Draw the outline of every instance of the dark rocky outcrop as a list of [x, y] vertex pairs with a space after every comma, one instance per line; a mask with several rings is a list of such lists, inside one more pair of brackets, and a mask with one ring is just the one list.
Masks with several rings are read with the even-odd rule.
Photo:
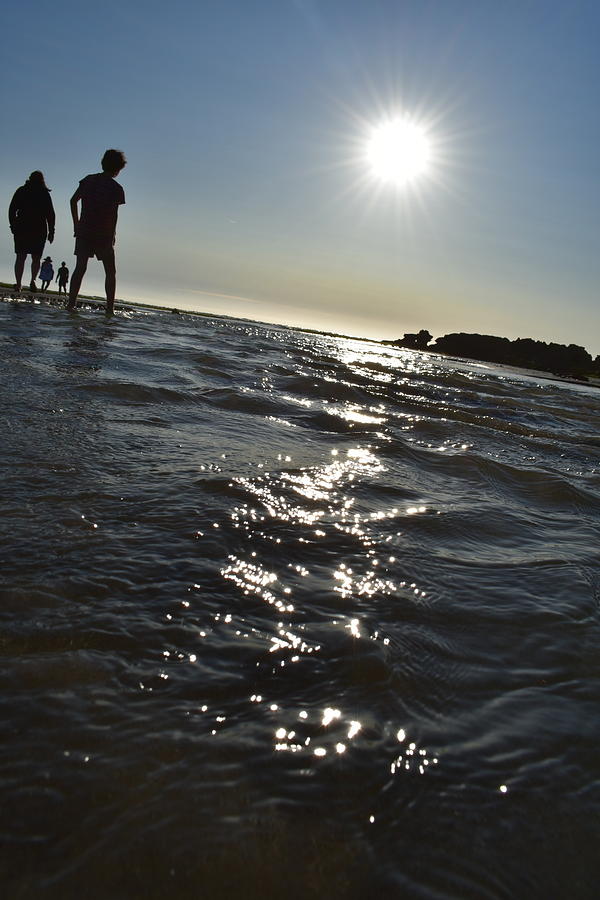
[[398, 339], [393, 341], [383, 341], [381, 342], [392, 346], [405, 347], [411, 349], [425, 350], [432, 336], [427, 330], [422, 329], [417, 333], [405, 333], [402, 339]]
[[450, 333], [436, 339], [433, 344], [428, 344], [433, 336], [423, 328], [418, 334], [405, 333], [403, 338], [392, 341], [381, 342], [393, 346], [421, 350], [429, 349], [443, 354], [481, 361], [493, 362], [516, 367], [545, 371], [560, 376], [585, 380], [589, 375], [600, 376], [600, 355], [593, 359], [584, 347], [574, 344], [566, 345], [555, 343], [549, 343], [529, 338], [518, 338], [513, 340], [503, 337], [473, 333]]
[[488, 335], [461, 333], [446, 334], [437, 339], [431, 349], [439, 352], [483, 361], [494, 362], [524, 368], [541, 370], [568, 377], [580, 377], [588, 375], [594, 371], [594, 361], [585, 348], [574, 344], [566, 345], [554, 343], [547, 343], [529, 338], [519, 338], [515, 340]]

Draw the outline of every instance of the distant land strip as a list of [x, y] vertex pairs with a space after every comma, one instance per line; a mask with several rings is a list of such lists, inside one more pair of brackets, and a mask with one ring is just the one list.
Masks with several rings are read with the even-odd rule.
[[380, 342], [389, 346], [429, 351], [468, 359], [548, 372], [563, 378], [573, 379], [584, 382], [600, 378], [600, 354], [594, 360], [584, 347], [574, 344], [567, 345], [555, 343], [548, 343], [530, 338], [518, 338], [513, 340], [503, 337], [473, 333], [450, 333], [437, 338], [431, 345], [432, 335], [423, 329], [417, 333], [405, 333], [403, 338]]
[[[164, 311], [190, 316], [231, 319], [278, 328], [329, 337], [359, 340], [391, 347], [438, 353], [443, 355], [549, 373], [563, 379], [600, 386], [600, 354], [594, 358], [582, 345], [549, 343], [529, 338], [519, 338], [512, 340], [499, 336], [460, 332], [443, 335], [431, 343], [433, 336], [423, 328], [417, 333], [405, 333], [402, 338], [391, 340], [381, 340], [277, 323], [263, 322], [225, 314], [175, 308], [146, 303], [136, 300], [126, 302], [117, 300], [114, 308], [126, 310], [139, 307], [151, 310]], [[65, 296], [55, 291], [37, 292], [22, 291], [17, 294], [12, 285], [0, 281], [0, 290], [5, 301], [28, 295], [32, 300], [38, 298], [53, 304], [64, 300]], [[96, 296], [79, 295], [78, 306], [105, 307], [105, 300]]]

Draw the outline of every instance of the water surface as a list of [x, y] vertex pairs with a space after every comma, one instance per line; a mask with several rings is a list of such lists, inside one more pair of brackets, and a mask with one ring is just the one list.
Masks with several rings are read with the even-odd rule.
[[597, 896], [599, 817], [600, 394], [595, 390], [484, 365], [223, 318], [199, 318], [138, 310], [107, 320], [91, 309], [74, 314], [28, 302], [0, 303], [2, 468], [0, 597], [3, 744], [0, 750], [0, 880], [9, 898], [365, 898], [591, 898]]

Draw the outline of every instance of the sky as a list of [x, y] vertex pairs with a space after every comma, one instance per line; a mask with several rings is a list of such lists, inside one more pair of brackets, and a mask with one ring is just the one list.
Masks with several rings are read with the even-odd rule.
[[[57, 211], [56, 239], [44, 252], [74, 267], [69, 199], [82, 176], [99, 170], [105, 148], [122, 148], [129, 162], [119, 177], [128, 202], [120, 209], [116, 248], [119, 298], [381, 339], [393, 339], [425, 327], [435, 336], [458, 330], [584, 345], [593, 355], [600, 353], [600, 104], [600, 4], [595, 0], [289, 0], [105, 0], [101, 2], [21, 0], [3, 8], [1, 188], [6, 209], [14, 191], [35, 168], [43, 170]], [[421, 127], [431, 147], [429, 168], [406, 185], [385, 181], [373, 170], [366, 153], [374, 128], [401, 116]], [[0, 235], [0, 279], [12, 282], [13, 244], [7, 221]], [[83, 287], [84, 293], [103, 294], [102, 266], [92, 260]]]

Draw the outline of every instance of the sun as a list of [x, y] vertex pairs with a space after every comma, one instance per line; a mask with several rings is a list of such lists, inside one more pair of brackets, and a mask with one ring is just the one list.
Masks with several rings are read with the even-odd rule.
[[400, 186], [404, 186], [428, 172], [431, 160], [431, 146], [426, 132], [423, 127], [407, 118], [399, 117], [380, 124], [373, 128], [367, 143], [366, 154], [372, 175], [380, 180]]

